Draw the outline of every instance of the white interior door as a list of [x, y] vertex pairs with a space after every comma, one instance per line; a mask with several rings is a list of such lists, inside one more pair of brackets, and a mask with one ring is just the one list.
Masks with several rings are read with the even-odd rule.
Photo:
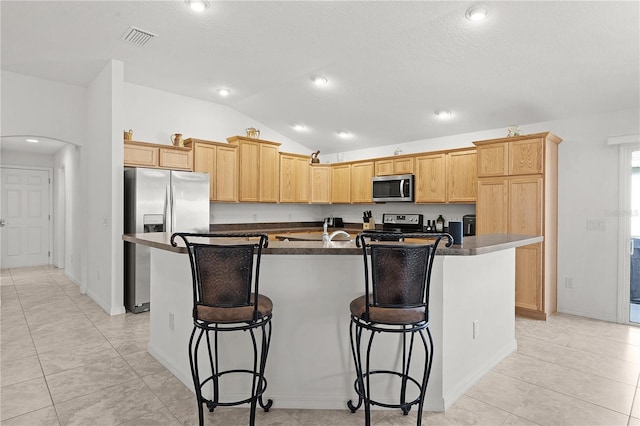
[[0, 237], [2, 249], [1, 259], [3, 268], [11, 268], [49, 264], [50, 255], [49, 250], [50, 221], [49, 190], [50, 180], [48, 170], [40, 170], [9, 168], [3, 168], [1, 174], [1, 190], [2, 201], [0, 221]]

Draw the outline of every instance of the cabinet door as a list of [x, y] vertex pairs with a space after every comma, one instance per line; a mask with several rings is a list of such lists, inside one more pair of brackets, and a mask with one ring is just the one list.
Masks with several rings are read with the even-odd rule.
[[477, 156], [475, 150], [467, 151], [453, 152], [447, 154], [447, 201], [454, 203], [471, 202], [476, 202], [477, 186]]
[[516, 307], [534, 311], [539, 311], [543, 310], [542, 301], [543, 294], [542, 289], [542, 243], [538, 243], [526, 246], [516, 248], [516, 288], [515, 303]]
[[237, 176], [238, 166], [238, 158], [237, 148], [232, 146], [227, 147], [221, 146], [216, 146], [215, 175], [215, 200], [231, 202], [238, 201], [238, 180]]
[[540, 174], [544, 171], [542, 169], [543, 139], [533, 139], [529, 140], [524, 140], [509, 142], [509, 175], [517, 175]]
[[388, 159], [384, 160], [379, 160], [375, 161], [375, 176], [386, 176], [394, 174], [394, 164], [392, 159]]
[[345, 165], [340, 165], [332, 166], [331, 171], [331, 203], [351, 203], [351, 165], [347, 164]]
[[508, 206], [508, 180], [505, 178], [495, 178], [493, 179], [478, 179], [478, 185], [476, 211], [477, 218], [476, 231], [478, 235], [497, 233], [508, 233], [508, 215], [509, 211]]
[[139, 145], [128, 144], [124, 144], [124, 166], [158, 167], [159, 165], [158, 159], [159, 153], [159, 149], [156, 147], [147, 147]]
[[255, 202], [259, 201], [259, 171], [260, 149], [258, 143], [242, 141], [238, 144], [239, 168], [239, 201], [250, 202]]
[[193, 148], [194, 152], [194, 163], [193, 172], [200, 172], [209, 173], [210, 185], [210, 201], [216, 201], [216, 146], [196, 143]]
[[477, 146], [477, 169], [478, 177], [503, 176], [508, 175], [508, 162], [509, 164], [508, 153], [509, 147], [506, 141], [498, 143]]
[[260, 144], [259, 163], [259, 202], [278, 202], [279, 184], [279, 151], [277, 146], [268, 145], [264, 144]]
[[163, 168], [187, 170], [192, 171], [192, 150], [168, 148], [159, 148], [159, 166]]
[[280, 155], [280, 202], [288, 203], [305, 202], [309, 201], [309, 169], [308, 159], [290, 155]]
[[412, 174], [414, 170], [414, 159], [410, 157], [407, 158], [393, 159], [393, 174]]
[[328, 165], [316, 166], [318, 165], [310, 165], [311, 183], [311, 190], [310, 199], [311, 203], [318, 203], [329, 204], [331, 201], [331, 167]]
[[310, 198], [309, 181], [310, 177], [309, 172], [310, 167], [308, 158], [300, 158], [299, 156], [296, 160], [296, 198], [297, 202], [308, 203]]
[[444, 203], [446, 200], [446, 171], [445, 154], [435, 154], [416, 157], [415, 162], [415, 202], [420, 203]]
[[355, 163], [351, 165], [351, 203], [372, 203], [372, 181], [374, 174], [374, 162], [366, 162], [364, 163]]
[[534, 235], [542, 235], [542, 219], [543, 215], [542, 192], [542, 178], [534, 176], [532, 177], [518, 177], [509, 179], [509, 222], [508, 232], [513, 234]]

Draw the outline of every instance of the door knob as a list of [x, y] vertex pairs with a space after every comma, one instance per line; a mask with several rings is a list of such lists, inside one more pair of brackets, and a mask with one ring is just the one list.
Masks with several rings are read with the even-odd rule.
[[4, 219], [0, 219], [0, 227], [4, 227], [6, 224], [5, 220]]

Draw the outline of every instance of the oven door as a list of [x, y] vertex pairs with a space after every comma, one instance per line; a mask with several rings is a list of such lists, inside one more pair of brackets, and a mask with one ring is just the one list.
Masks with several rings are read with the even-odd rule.
[[414, 175], [396, 175], [394, 176], [388, 176], [374, 177], [372, 181], [372, 196], [374, 202], [413, 202], [413, 189]]

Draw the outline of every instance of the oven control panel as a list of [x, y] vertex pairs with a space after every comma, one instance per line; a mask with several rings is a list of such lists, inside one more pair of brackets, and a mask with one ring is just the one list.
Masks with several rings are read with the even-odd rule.
[[423, 214], [383, 214], [383, 219], [382, 221], [384, 225], [402, 225], [419, 226], [421, 229], [423, 222]]

